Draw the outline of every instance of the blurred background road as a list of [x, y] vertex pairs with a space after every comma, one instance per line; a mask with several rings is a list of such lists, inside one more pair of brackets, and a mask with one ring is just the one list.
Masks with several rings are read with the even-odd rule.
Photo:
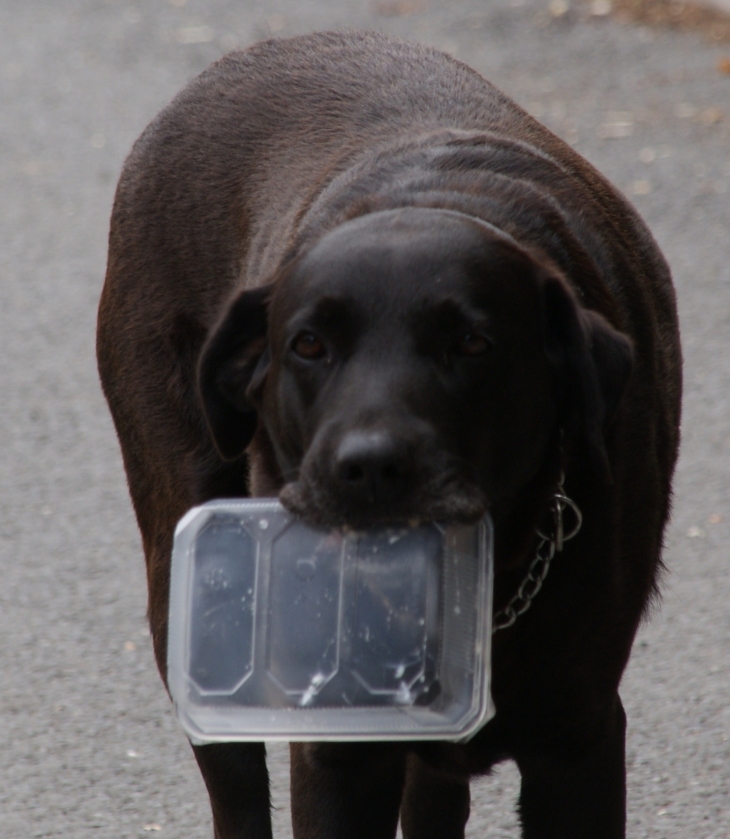
[[[641, 631], [621, 690], [628, 713], [628, 836], [664, 839], [727, 839], [730, 835], [730, 302], [730, 49], [721, 20], [698, 31], [673, 31], [631, 22], [627, 2], [556, 0], [133, 0], [0, 0], [0, 696], [0, 837], [210, 837], [208, 801], [186, 740], [174, 719], [151, 656], [142, 555], [113, 430], [97, 381], [93, 349], [96, 307], [104, 273], [107, 226], [115, 183], [126, 152], [149, 120], [187, 81], [224, 52], [262, 38], [336, 26], [369, 27], [438, 46], [475, 67], [586, 156], [635, 202], [662, 246], [676, 278], [686, 357], [684, 441], [677, 481], [674, 522], [668, 535], [663, 603]], [[507, 765], [475, 785], [469, 838], [517, 837], [513, 810], [518, 781], [514, 767]], [[272, 748], [277, 837], [290, 837], [285, 749]]]

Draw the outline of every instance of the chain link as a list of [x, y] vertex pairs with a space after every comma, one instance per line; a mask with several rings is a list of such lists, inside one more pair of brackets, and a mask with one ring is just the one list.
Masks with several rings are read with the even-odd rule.
[[[534, 557], [516, 593], [502, 610], [496, 613], [493, 619], [492, 634], [513, 625], [519, 616], [529, 609], [533, 600], [538, 594], [549, 571], [551, 563], [556, 553], [562, 551], [565, 542], [577, 535], [582, 525], [582, 515], [577, 505], [565, 493], [563, 487], [563, 476], [560, 481], [551, 503], [553, 531], [549, 536], [538, 529], [537, 534], [540, 540]], [[568, 508], [575, 518], [574, 526], [566, 532], [564, 527], [563, 512]]]

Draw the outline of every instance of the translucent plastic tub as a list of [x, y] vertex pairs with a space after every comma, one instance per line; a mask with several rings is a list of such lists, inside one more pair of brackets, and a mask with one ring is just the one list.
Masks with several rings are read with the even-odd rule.
[[489, 689], [492, 582], [491, 521], [487, 518], [475, 526], [386, 527], [360, 532], [317, 531], [291, 516], [276, 500], [254, 499], [210, 502], [189, 511], [176, 528], [172, 565], [168, 651], [168, 682], [179, 719], [194, 744], [227, 741], [302, 740], [464, 739], [474, 732], [493, 714]]

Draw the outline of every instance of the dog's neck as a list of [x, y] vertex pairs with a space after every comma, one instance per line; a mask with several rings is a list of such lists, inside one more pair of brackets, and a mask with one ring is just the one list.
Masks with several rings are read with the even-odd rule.
[[564, 470], [564, 454], [561, 431], [557, 428], [547, 448], [543, 462], [533, 478], [515, 497], [497, 500], [490, 509], [494, 527], [494, 605], [495, 613], [513, 597], [534, 557], [540, 543], [539, 531], [546, 526], [546, 521]]

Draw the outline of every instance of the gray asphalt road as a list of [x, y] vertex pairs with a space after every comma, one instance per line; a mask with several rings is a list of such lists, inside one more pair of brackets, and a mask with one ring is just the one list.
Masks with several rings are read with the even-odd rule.
[[[727, 545], [730, 529], [730, 78], [716, 68], [725, 51], [693, 36], [625, 25], [557, 0], [418, 1], [250, 0], [0, 0], [0, 553], [0, 743], [0, 837], [208, 837], [210, 833], [207, 799], [186, 741], [173, 718], [152, 660], [147, 630], [143, 562], [112, 427], [98, 387], [93, 352], [95, 310], [104, 272], [107, 225], [115, 181], [126, 152], [143, 127], [185, 82], [225, 51], [263, 37], [345, 25], [372, 27], [434, 44], [473, 65], [584, 154], [629, 195], [647, 219], [673, 267], [679, 294], [686, 358], [685, 442], [677, 480], [674, 523], [669, 535], [663, 605], [641, 631], [622, 691], [629, 718], [629, 836], [663, 839], [728, 839], [730, 833], [730, 581]], [[468, 836], [492, 839], [517, 836], [513, 806], [518, 784], [514, 767], [507, 766], [474, 786], [475, 807]], [[277, 837], [289, 836], [285, 750], [274, 748]]]

